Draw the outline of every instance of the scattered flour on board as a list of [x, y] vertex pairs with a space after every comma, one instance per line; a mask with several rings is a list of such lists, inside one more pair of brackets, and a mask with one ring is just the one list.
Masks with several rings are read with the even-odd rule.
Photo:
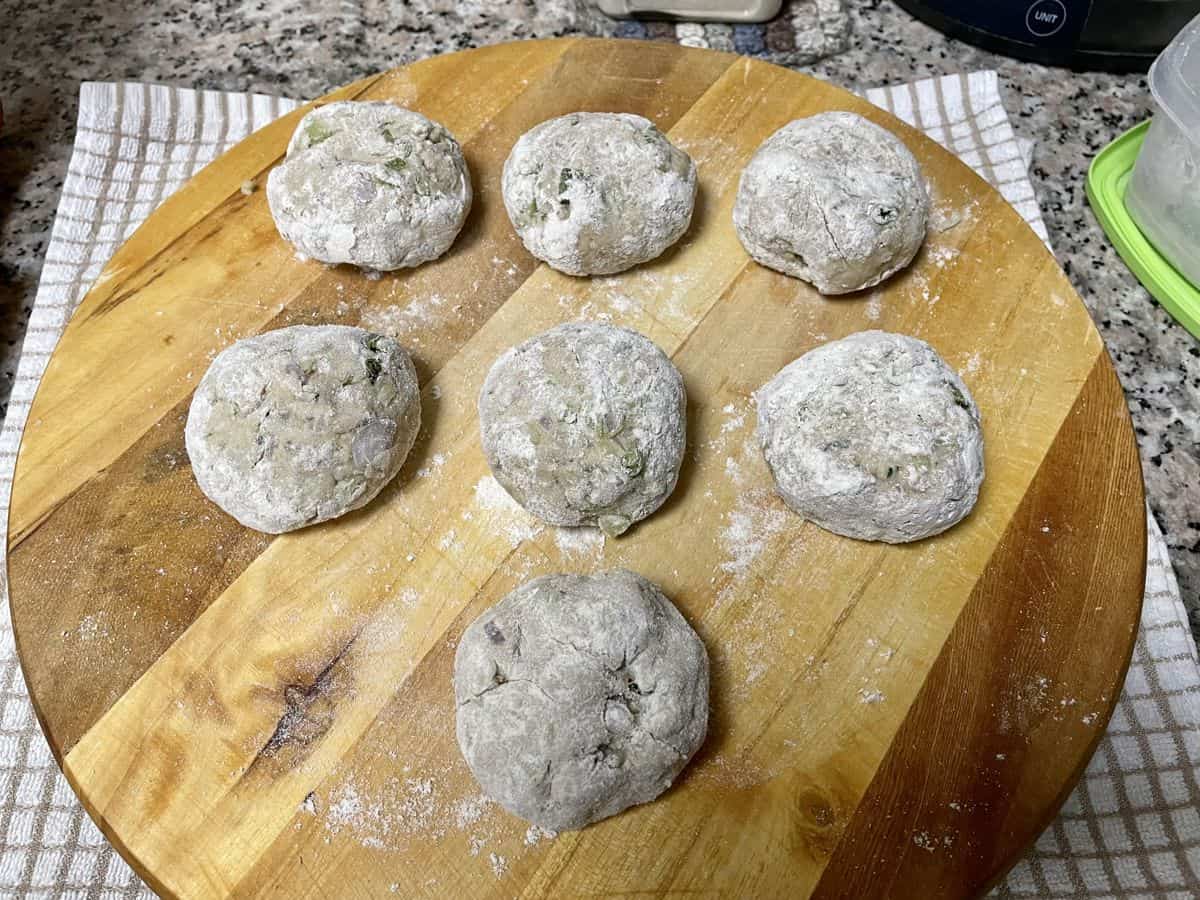
[[735, 506], [723, 517], [726, 523], [719, 533], [719, 542], [727, 558], [718, 565], [721, 571], [740, 577], [745, 575], [773, 537], [800, 520], [787, 510], [772, 491], [762, 487], [753, 487], [746, 484], [752, 475], [743, 468], [743, 461], [760, 454], [756, 438], [751, 434], [746, 437], [737, 457], [730, 455], [725, 460], [725, 475], [731, 483], [737, 487]]
[[975, 374], [979, 372], [982, 362], [981, 353], [977, 350], [966, 359], [961, 369], [961, 373], [966, 374]]
[[935, 838], [925, 831], [914, 832], [913, 840], [914, 844], [922, 849], [932, 853], [937, 848], [937, 842]]
[[607, 300], [610, 307], [614, 312], [621, 314], [628, 314], [640, 308], [637, 302], [624, 293], [614, 291], [608, 295]]
[[741, 469], [736, 459], [731, 456], [727, 456], [725, 462], [725, 475], [736, 485], [740, 485], [742, 481], [742, 474]]
[[[666, 324], [680, 324], [690, 322], [692, 318], [685, 302], [694, 277], [679, 273], [669, 276], [651, 271], [635, 270], [616, 278], [594, 279], [595, 283], [610, 290], [606, 303], [614, 313], [623, 314], [642, 309], [653, 309], [655, 318]], [[583, 311], [587, 312], [592, 304], [588, 304]], [[642, 300], [633, 300], [630, 294]]]
[[[433, 777], [393, 777], [381, 786], [368, 787], [349, 777], [332, 791], [322, 817], [327, 835], [343, 834], [360, 845], [372, 849], [403, 850], [412, 839], [438, 840], [455, 830], [464, 833], [480, 825], [494, 805], [486, 796], [479, 794], [458, 799], [443, 798], [446, 786]], [[493, 836], [472, 831], [468, 836], [467, 853], [477, 857]], [[301, 806], [306, 812], [317, 813], [321, 807], [311, 793]], [[498, 859], [503, 870], [507, 870], [507, 859], [492, 853], [491, 867], [496, 872]]]
[[722, 571], [738, 576], [745, 575], [772, 537], [781, 532], [791, 524], [790, 514], [777, 505], [767, 505], [773, 502], [773, 495], [764, 489], [753, 489], [739, 494], [736, 506], [726, 516], [728, 523], [720, 532], [721, 545], [728, 557], [719, 565]]
[[930, 853], [934, 852], [941, 847], [949, 847], [953, 846], [955, 838], [955, 833], [948, 831], [939, 836], [923, 830], [913, 834], [913, 842], [917, 847]]
[[[739, 433], [745, 429], [747, 415], [753, 408], [751, 399], [747, 398], [725, 404], [720, 411], [723, 418], [720, 423], [720, 427], [715, 436], [706, 443], [708, 448], [719, 452], [728, 448], [731, 441], [737, 440]], [[728, 475], [739, 483], [741, 478], [740, 468], [734, 458], [730, 457], [726, 461], [726, 470]]]
[[944, 268], [958, 257], [960, 251], [956, 248], [942, 245], [931, 245], [928, 246], [928, 254], [930, 261], [940, 269]]
[[[589, 300], [575, 311], [576, 318], [583, 321], [592, 321], [604, 323], [611, 323], [613, 319], [612, 313], [599, 308], [595, 300]], [[561, 305], [567, 308], [579, 299], [571, 295], [564, 295], [559, 301]]]
[[865, 309], [865, 313], [868, 319], [872, 321], [878, 321], [881, 314], [881, 293], [877, 291], [873, 291], [869, 296]]
[[455, 824], [461, 830], [478, 822], [491, 802], [484, 794], [479, 795], [461, 800], [455, 807]]
[[384, 848], [386, 839], [398, 835], [405, 835], [428, 832], [438, 806], [432, 779], [407, 778], [402, 780], [396, 779], [375, 797], [364, 797], [353, 781], [344, 783], [332, 793], [324, 819], [326, 830], [332, 834], [338, 834], [344, 829], [352, 832], [365, 847]]
[[728, 403], [720, 410], [728, 417], [722, 424], [720, 430], [720, 434], [724, 435], [742, 428], [744, 424], [746, 412], [744, 409], [739, 411], [738, 407], [732, 403]]
[[604, 535], [599, 529], [585, 526], [579, 527], [556, 527], [555, 532], [555, 543], [561, 555], [565, 558], [571, 558], [585, 556], [592, 556], [603, 552], [604, 546]]
[[[665, 295], [660, 295], [656, 313], [659, 318], [673, 319], [680, 322], [686, 322], [690, 318], [688, 308], [685, 302], [691, 283], [690, 278], [695, 277], [679, 273], [670, 277], [668, 284], [664, 285]], [[645, 273], [646, 277], [650, 277], [650, 273]]]
[[517, 265], [510, 260], [504, 259], [493, 255], [491, 262], [496, 269], [502, 272], [510, 278], [516, 278], [519, 274], [519, 269]]
[[745, 679], [747, 684], [752, 684], [759, 680], [769, 670], [769, 665], [765, 660], [759, 659], [752, 663], [749, 668]]
[[501, 877], [507, 872], [508, 866], [508, 862], [506, 858], [493, 852], [489, 854], [489, 859], [493, 872], [497, 878]]
[[975, 221], [979, 200], [973, 200], [965, 206], [960, 206], [946, 201], [936, 202], [930, 210], [929, 223], [930, 232], [938, 233], [945, 232], [965, 222], [971, 222]]
[[326, 815], [326, 829], [337, 834], [342, 828], [357, 825], [363, 814], [363, 802], [353, 784], [344, 784], [335, 792], [333, 801], [328, 807]]
[[436, 293], [422, 298], [414, 298], [403, 306], [394, 304], [378, 309], [369, 309], [363, 312], [362, 327], [376, 332], [395, 337], [403, 336], [416, 329], [433, 324], [442, 315], [446, 300], [442, 295]]
[[428, 464], [420, 468], [416, 474], [416, 478], [426, 478], [435, 473], [444, 465], [448, 458], [447, 454], [443, 453], [437, 453], [431, 457]]
[[882, 692], [875, 688], [863, 688], [858, 690], [858, 694], [861, 703], [868, 704], [877, 704], [886, 700], [886, 696]]
[[540, 533], [543, 527], [539, 521], [521, 507], [490, 473], [479, 480], [475, 488], [474, 496], [476, 505], [492, 514], [496, 525], [514, 547], [523, 541], [531, 539]]
[[83, 641], [89, 641], [108, 637], [110, 632], [104, 620], [104, 611], [86, 615], [80, 622], [75, 631], [77, 638]]
[[936, 291], [931, 290], [929, 281], [925, 274], [919, 270], [914, 270], [911, 274], [910, 279], [915, 289], [919, 287], [921, 299], [925, 301], [931, 307], [937, 304], [941, 298], [940, 290]]
[[557, 837], [557, 832], [535, 825], [531, 825], [525, 833], [524, 842], [526, 846], [531, 846], [536, 845], [541, 839], [552, 839]]

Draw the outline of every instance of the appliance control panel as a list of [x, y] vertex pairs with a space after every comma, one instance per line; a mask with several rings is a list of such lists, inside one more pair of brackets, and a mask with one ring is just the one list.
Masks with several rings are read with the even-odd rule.
[[995, 0], [991, 2], [967, 1], [970, 7], [969, 19], [965, 19], [961, 11], [964, 5], [963, 0], [923, 0], [925, 5], [956, 21], [991, 34], [1034, 45], [1071, 47], [1077, 43], [1091, 8], [1093, 0]]

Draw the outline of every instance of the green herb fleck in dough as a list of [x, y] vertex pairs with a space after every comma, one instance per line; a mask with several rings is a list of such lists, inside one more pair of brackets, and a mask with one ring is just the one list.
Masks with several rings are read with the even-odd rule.
[[378, 359], [369, 356], [365, 362], [365, 366], [369, 381], [373, 385], [376, 383], [382, 372], [382, 366]]
[[561, 171], [558, 186], [558, 193], [562, 194], [567, 191], [572, 181], [577, 179], [581, 180], [584, 178], [583, 173], [577, 170], [569, 168], [563, 168]]
[[628, 474], [632, 476], [640, 474], [644, 467], [644, 460], [639, 451], [635, 448], [630, 448], [623, 453], [622, 462]]
[[378, 352], [380, 348], [380, 342], [382, 339], [382, 335], [375, 333], [370, 333], [365, 340], [364, 343], [367, 349], [373, 352]]
[[615, 538], [627, 531], [631, 524], [630, 519], [624, 516], [607, 514], [599, 516], [597, 524], [600, 529], [606, 536]]
[[874, 217], [876, 222], [881, 225], [885, 225], [890, 223], [897, 217], [898, 213], [896, 209], [885, 207], [876, 207], [874, 210]]
[[946, 382], [953, 396], [953, 401], [955, 405], [960, 407], [969, 412], [971, 408], [959, 388], [951, 382]]
[[625, 426], [625, 416], [621, 413], [607, 410], [597, 419], [595, 427], [598, 435], [601, 439], [613, 438], [620, 434]]
[[306, 127], [305, 132], [309, 142], [309, 146], [315, 146], [325, 141], [334, 135], [336, 131], [328, 127], [325, 123], [316, 120], [309, 123]]
[[398, 172], [404, 171], [407, 167], [407, 163], [405, 159], [397, 157], [389, 160], [384, 163], [385, 167], [390, 170]]

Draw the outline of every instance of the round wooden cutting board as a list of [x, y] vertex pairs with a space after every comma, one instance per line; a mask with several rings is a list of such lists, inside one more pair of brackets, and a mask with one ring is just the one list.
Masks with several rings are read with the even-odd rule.
[[[1053, 817], [1102, 734], [1127, 668], [1144, 586], [1145, 528], [1140, 470], [1124, 399], [1091, 319], [1051, 256], [1005, 200], [939, 146], [854, 96], [805, 76], [748, 59], [654, 43], [566, 39], [499, 46], [434, 58], [357, 83], [324, 98], [392, 99], [441, 121], [462, 141], [477, 190], [476, 208], [450, 254], [437, 262], [370, 281], [357, 271], [300, 261], [275, 233], [262, 190], [238, 191], [278, 162], [302, 109], [250, 137], [170, 198], [116, 254], [70, 323], [38, 391], [18, 460], [10, 524], [11, 607], [22, 662], [45, 733], [84, 805], [132, 865], [165, 897], [315, 897], [957, 897], [979, 894]], [[456, 640], [467, 623], [518, 584], [541, 573], [629, 566], [658, 583], [703, 637], [712, 659], [712, 713], [707, 743], [664, 797], [576, 833], [545, 835], [483, 799], [455, 745], [451, 669]], [[181, 435], [191, 392], [214, 355], [237, 338], [286, 325], [318, 322], [358, 324], [395, 335], [414, 353], [422, 383], [424, 429], [402, 474], [365, 510], [275, 539], [241, 527], [200, 495]], [[984, 413], [987, 477], [975, 513], [947, 534], [904, 547], [851, 541], [804, 523], [778, 501], [754, 438], [751, 393], [787, 363], [820, 343], [874, 327], [923, 337], [963, 374]], [[676, 492], [662, 510], [617, 540], [539, 525], [497, 490], [479, 448], [475, 402], [485, 371], [502, 350], [556, 323], [580, 319], [620, 322], [653, 338], [681, 368], [689, 394], [689, 451]], [[735, 238], [730, 215], [740, 169], [763, 139], [791, 119], [830, 109], [854, 109], [897, 133], [917, 155], [931, 183], [935, 227], [913, 267], [875, 291], [834, 300], [751, 262]], [[631, 111], [651, 118], [697, 161], [701, 187], [692, 230], [663, 258], [616, 277], [576, 280], [535, 264], [513, 232], [500, 202], [500, 167], [516, 138], [539, 120], [577, 110]]]

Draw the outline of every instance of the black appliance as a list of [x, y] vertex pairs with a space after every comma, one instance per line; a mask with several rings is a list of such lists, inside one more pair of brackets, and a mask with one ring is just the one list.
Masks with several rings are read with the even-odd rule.
[[1200, 0], [896, 0], [899, 6], [946, 34], [999, 53], [1055, 66], [1116, 71], [1144, 71], [1183, 26], [1200, 13]]

